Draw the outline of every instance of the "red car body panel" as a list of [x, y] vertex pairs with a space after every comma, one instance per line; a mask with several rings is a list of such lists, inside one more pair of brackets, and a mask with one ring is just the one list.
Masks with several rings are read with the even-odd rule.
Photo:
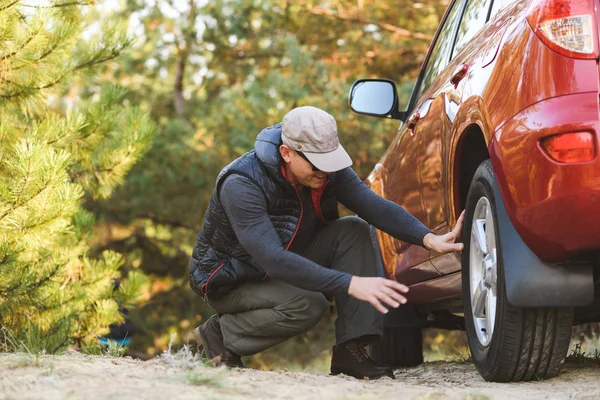
[[[461, 147], [466, 134], [475, 130], [481, 135], [487, 146], [509, 217], [524, 241], [538, 257], [547, 262], [563, 261], [582, 252], [600, 249], [600, 157], [586, 163], [562, 164], [551, 159], [540, 146], [540, 139], [562, 133], [589, 131], [595, 137], [596, 155], [599, 150], [599, 70], [597, 61], [570, 58], [549, 49], [536, 34], [527, 20], [528, 1], [517, 1], [488, 22], [449, 63], [413, 105], [411, 114], [419, 113], [420, 117], [412, 130], [403, 124], [388, 150], [366, 181], [372, 189], [384, 197], [400, 204], [436, 233], [446, 233], [453, 227], [461, 211], [460, 194]], [[458, 254], [440, 255], [392, 238], [377, 230], [383, 260], [388, 275], [410, 286], [409, 300], [414, 303], [425, 303], [461, 296], [460, 259]], [[456, 86], [451, 79], [465, 65], [469, 68], [466, 75]]]

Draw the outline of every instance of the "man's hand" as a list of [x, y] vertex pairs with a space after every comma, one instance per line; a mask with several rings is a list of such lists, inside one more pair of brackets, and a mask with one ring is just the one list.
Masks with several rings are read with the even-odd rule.
[[375, 277], [363, 277], [353, 276], [350, 283], [348, 294], [360, 300], [366, 301], [373, 305], [379, 311], [384, 314], [389, 311], [383, 306], [382, 302], [387, 304], [392, 307], [397, 308], [401, 304], [405, 304], [407, 300], [402, 294], [408, 292], [408, 287], [390, 279]]
[[436, 235], [432, 233], [428, 233], [423, 239], [423, 243], [426, 248], [441, 254], [451, 252], [463, 250], [464, 246], [462, 243], [455, 243], [456, 239], [461, 235], [465, 212], [463, 211], [457, 221], [454, 230], [444, 235]]

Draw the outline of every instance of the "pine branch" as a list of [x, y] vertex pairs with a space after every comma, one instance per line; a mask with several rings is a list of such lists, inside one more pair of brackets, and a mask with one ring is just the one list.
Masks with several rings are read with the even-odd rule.
[[24, 191], [26, 186], [26, 182], [29, 180], [31, 173], [31, 160], [29, 159], [28, 161], [27, 174], [24, 180], [24, 184], [21, 186], [21, 190], [17, 197], [16, 201], [13, 204], [4, 214], [0, 215], [0, 220], [1, 220], [14, 210], [17, 206]]
[[[56, 147], [60, 147], [57, 144], [62, 140], [69, 137], [74, 131], [70, 129], [69, 131], [65, 132], [65, 134], [61, 136], [58, 136], [56, 139], [52, 140], [48, 140], [46, 143], [49, 145], [57, 145]], [[90, 136], [88, 135], [85, 136], [81, 138], [84, 138]], [[94, 131], [98, 128], [96, 126], [93, 131]]]
[[51, 311], [51, 310], [63, 307], [77, 301], [80, 301], [82, 296], [78, 297], [70, 297], [66, 300], [59, 303], [52, 303], [55, 299], [56, 293], [51, 293], [46, 297], [40, 300], [41, 305], [36, 306], [36, 311], [40, 314], [44, 312]]
[[[38, 58], [32, 61], [33, 64], [38, 63], [44, 59], [58, 48], [60, 43], [62, 42], [57, 42], [55, 45], [50, 48]], [[29, 64], [24, 63], [18, 67], [14, 67], [10, 70], [14, 71], [23, 68]]]
[[[16, 201], [13, 204], [4, 214], [0, 215], [0, 221], [4, 218], [9, 214], [15, 210], [22, 206], [19, 202], [25, 188], [24, 184], [21, 191], [18, 196]], [[46, 181], [43, 186], [35, 193], [29, 198], [29, 201], [33, 200], [51, 186]], [[28, 170], [28, 174], [25, 180], [28, 181], [30, 176], [31, 172], [32, 171]], [[4, 227], [5, 230], [10, 228]], [[31, 164], [30, 162], [29, 160], [29, 164]]]
[[[69, 305], [75, 302], [80, 301], [87, 296], [82, 295], [78, 296], [73, 296], [62, 302], [52, 304], [51, 302], [57, 294], [51, 293], [44, 299], [40, 302], [46, 305], [37, 307], [37, 311], [49, 311], [54, 308], [64, 308], [64, 306]], [[99, 283], [108, 277], [106, 276], [102, 276], [94, 281], [91, 281], [84, 286], [89, 287]], [[109, 275], [108, 278], [112, 279]]]
[[22, 91], [20, 92], [12, 93], [8, 95], [0, 95], [0, 98], [6, 99], [10, 99], [21, 96], [26, 91]]
[[100, 64], [113, 59], [120, 55], [120, 51], [116, 51], [103, 58], [94, 58], [76, 66], [70, 71], [66, 72], [57, 78], [41, 86], [35, 87], [30, 87], [5, 79], [4, 82], [9, 83], [16, 86], [21, 87], [26, 89], [19, 92], [14, 92], [7, 95], [5, 94], [0, 95], [0, 98], [9, 99], [21, 96], [27, 92], [27, 89], [36, 91], [40, 91], [54, 86], [58, 84], [67, 76], [72, 72], [95, 65]]
[[123, 49], [119, 50], [117, 50], [108, 55], [104, 58], [93, 58], [82, 64], [80, 64], [74, 67], [73, 70], [74, 71], [93, 66], [93, 65], [100, 64], [118, 57]]
[[110, 179], [113, 175], [114, 174], [116, 169], [121, 165], [125, 163], [131, 154], [133, 154], [133, 151], [130, 151], [126, 156], [116, 163], [111, 166], [106, 168], [96, 169], [94, 170], [94, 174], [99, 183], [100, 179], [99, 175], [102, 174], [106, 174], [106, 177]]
[[7, 9], [12, 7], [17, 4], [20, 0], [15, 0], [14, 2], [10, 3], [9, 4], [4, 6], [0, 8], [0, 11], [3, 11]]
[[[37, 282], [29, 286], [25, 285], [26, 292], [28, 292], [32, 289], [36, 289], [40, 287], [45, 283], [53, 276], [54, 276], [60, 267], [57, 263], [56, 269], [53, 271], [45, 278], [41, 282]], [[18, 283], [17, 286], [10, 287], [6, 289], [0, 290], [0, 294], [6, 295], [7, 298], [11, 293], [15, 293], [17, 289], [24, 289], [22, 283]], [[50, 255], [31, 262], [32, 265], [40, 264], [50, 259], [52, 257]]]
[[29, 285], [24, 285], [21, 283], [17, 286], [12, 287], [4, 290], [0, 290], [0, 294], [8, 295], [15, 292], [17, 288], [18, 289], [27, 289], [21, 291], [29, 292], [38, 289], [46, 283], [52, 278], [53, 278], [62, 266], [60, 264], [56, 264], [54, 270], [50, 272], [47, 276], [39, 281], [33, 283]]
[[96, 179], [99, 183], [101, 180], [100, 174], [105, 174], [106, 181], [110, 181], [110, 178], [112, 178], [119, 166], [120, 166], [126, 163], [134, 153], [135, 153], [136, 149], [129, 146], [130, 149], [125, 156], [108, 168], [96, 169], [93, 171]]
[[72, 2], [62, 3], [58, 4], [54, 4], [47, 6], [37, 6], [25, 4], [19, 6], [24, 7], [25, 7], [37, 9], [47, 9], [58, 8], [76, 6], [86, 6], [91, 5], [95, 3], [94, 1], [74, 1]]
[[16, 228], [10, 228], [4, 227], [3, 229], [7, 230], [8, 231], [23, 231], [45, 225], [50, 223], [51, 222], [61, 219], [61, 215], [64, 216], [64, 210], [61, 209], [53, 216], [43, 221], [39, 222], [35, 222], [28, 225], [21, 225]]
[[23, 44], [22, 46], [13, 52], [8, 54], [1, 57], [0, 56], [0, 61], [1, 61], [5, 60], [14, 56], [24, 49], [39, 33], [39, 31], [37, 31], [31, 35]]
[[[89, 133], [83, 135], [78, 138], [81, 142], [82, 141], [88, 138], [97, 132], [100, 126], [100, 124], [96, 124], [93, 129], [90, 130]], [[84, 171], [81, 172], [73, 173], [72, 177], [79, 177], [83, 172]], [[60, 138], [53, 142], [49, 142], [49, 144], [52, 144], [59, 141], [60, 139]]]
[[29, 87], [6, 79], [3, 81], [25, 89], [19, 92], [14, 92], [8, 95], [0, 95], [0, 98], [11, 99], [16, 97], [20, 97], [28, 92], [28, 90], [33, 91], [40, 91], [51, 87], [56, 85], [66, 77], [70, 72], [66, 72], [53, 81], [51, 81], [41, 86], [37, 87]]

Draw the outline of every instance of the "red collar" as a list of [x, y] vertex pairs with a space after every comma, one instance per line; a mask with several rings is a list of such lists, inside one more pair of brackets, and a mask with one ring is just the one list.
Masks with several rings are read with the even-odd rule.
[[287, 174], [284, 166], [282, 164], [280, 167], [282, 174], [286, 180], [287, 181], [290, 183], [291, 183], [287, 176]]
[[[320, 204], [321, 198], [325, 188], [329, 182], [328, 179], [323, 186], [319, 189], [315, 189], [311, 188], [311, 199], [315, 210], [317, 215], [320, 220], [327, 224], [323, 216]], [[280, 166], [282, 174], [286, 180], [291, 184], [289, 180], [284, 166], [282, 165]]]

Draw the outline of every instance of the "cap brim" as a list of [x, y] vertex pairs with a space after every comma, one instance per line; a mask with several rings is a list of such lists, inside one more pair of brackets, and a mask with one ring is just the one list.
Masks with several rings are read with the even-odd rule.
[[331, 152], [325, 153], [314, 153], [303, 151], [303, 153], [313, 165], [323, 172], [335, 172], [351, 166], [353, 161], [343, 147], [340, 144], [337, 149]]

